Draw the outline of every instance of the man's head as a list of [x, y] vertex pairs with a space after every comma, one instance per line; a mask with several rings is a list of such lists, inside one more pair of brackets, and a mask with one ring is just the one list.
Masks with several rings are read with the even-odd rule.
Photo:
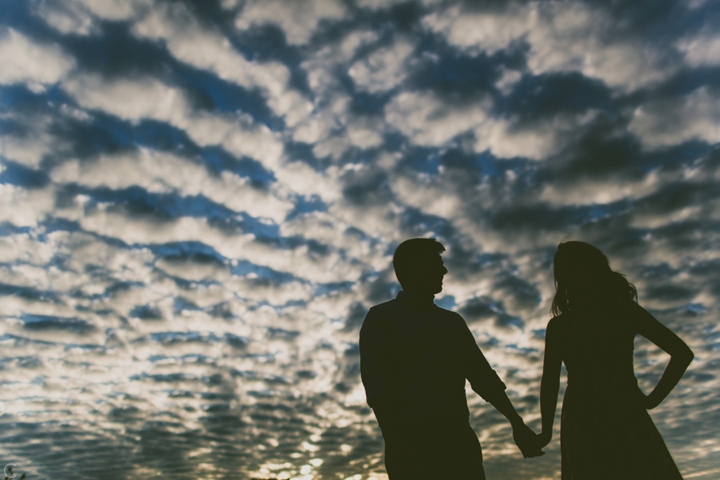
[[440, 255], [446, 248], [439, 242], [433, 238], [414, 238], [402, 242], [395, 251], [393, 258], [393, 264], [396, 275], [404, 291], [425, 294], [435, 294], [442, 291], [442, 280], [447, 271]]

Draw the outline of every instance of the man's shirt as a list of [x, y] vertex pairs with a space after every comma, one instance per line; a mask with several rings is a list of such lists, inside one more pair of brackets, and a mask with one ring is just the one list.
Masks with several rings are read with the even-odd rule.
[[467, 423], [469, 413], [465, 393], [465, 379], [469, 380], [473, 389], [484, 398], [491, 398], [494, 393], [505, 390], [505, 386], [484, 357], [462, 317], [456, 313], [437, 307], [430, 298], [423, 300], [401, 291], [394, 300], [372, 307], [365, 318], [360, 333], [361, 376], [370, 407], [382, 395], [397, 414], [407, 421], [434, 419], [452, 422], [458, 421]]

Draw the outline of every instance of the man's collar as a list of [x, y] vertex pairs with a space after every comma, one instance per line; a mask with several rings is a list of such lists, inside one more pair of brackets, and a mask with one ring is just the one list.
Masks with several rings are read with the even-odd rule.
[[426, 308], [434, 306], [434, 295], [424, 295], [416, 294], [400, 290], [396, 298], [404, 304], [418, 308]]

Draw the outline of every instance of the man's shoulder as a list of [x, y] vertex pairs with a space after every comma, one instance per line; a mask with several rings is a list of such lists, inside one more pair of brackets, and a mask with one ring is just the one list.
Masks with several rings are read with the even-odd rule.
[[436, 309], [437, 315], [441, 316], [449, 321], [457, 323], [466, 323], [462, 316], [458, 313], [454, 311], [443, 308], [436, 305]]
[[399, 309], [397, 308], [402, 308], [402, 304], [396, 299], [391, 299], [391, 300], [375, 305], [370, 308], [368, 312], [368, 316], [373, 316], [382, 315], [393, 311]]
[[384, 302], [372, 306], [370, 310], [383, 311], [381, 310], [392, 309], [397, 307], [402, 304], [395, 298], [394, 298]]
[[401, 306], [396, 299], [393, 299], [388, 301], [372, 306], [366, 315], [363, 325], [363, 329], [365, 329], [369, 326], [382, 321], [382, 319], [392, 315], [393, 310], [395, 310]]
[[[370, 318], [393, 317], [400, 311], [404, 314], [413, 313], [413, 310], [411, 309], [405, 304], [397, 299], [393, 299], [388, 301], [372, 306], [367, 313], [366, 320]], [[435, 305], [432, 311], [436, 316], [458, 323], [465, 323], [465, 322], [462, 316], [456, 312]]]

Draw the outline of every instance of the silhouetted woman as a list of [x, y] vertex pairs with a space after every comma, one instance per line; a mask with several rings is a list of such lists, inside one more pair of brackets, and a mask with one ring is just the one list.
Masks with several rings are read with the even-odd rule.
[[[658, 431], [646, 410], [656, 407], [676, 385], [693, 359], [693, 353], [681, 339], [636, 303], [637, 295], [635, 287], [621, 274], [611, 270], [608, 260], [600, 250], [586, 243], [573, 241], [560, 244], [554, 258], [554, 272], [556, 291], [552, 306], [554, 317], [548, 322], [541, 392], [542, 432], [537, 438], [544, 447], [551, 439], [559, 386], [561, 363], [565, 363], [568, 375], [568, 383], [562, 406], [561, 438], [562, 480], [610, 479], [657, 480], [682, 478]], [[644, 395], [638, 386], [633, 370], [634, 337], [640, 334], [671, 355], [671, 359], [660, 381], [649, 395]]]

